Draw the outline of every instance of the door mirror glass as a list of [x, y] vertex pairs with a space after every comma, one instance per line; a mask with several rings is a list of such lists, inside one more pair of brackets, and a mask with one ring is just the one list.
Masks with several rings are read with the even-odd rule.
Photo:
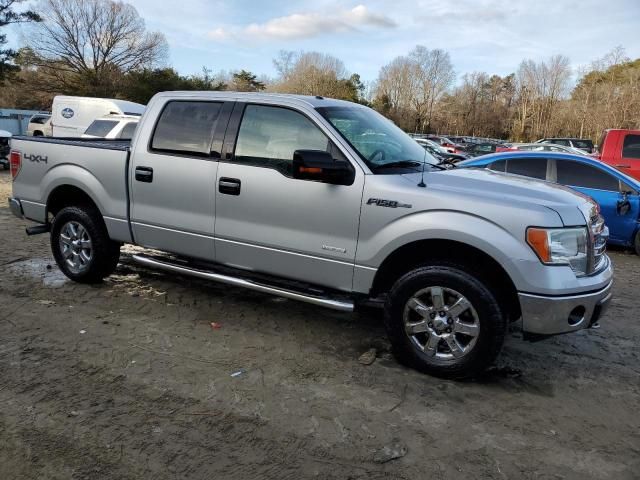
[[293, 155], [293, 178], [304, 180], [313, 180], [328, 183], [342, 185], [349, 185], [353, 183], [354, 177], [354, 172], [349, 163], [344, 160], [334, 160], [332, 155], [328, 152], [319, 150], [296, 150]]

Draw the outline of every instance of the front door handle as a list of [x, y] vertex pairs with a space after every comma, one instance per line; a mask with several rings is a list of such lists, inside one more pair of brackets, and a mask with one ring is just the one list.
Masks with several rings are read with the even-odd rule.
[[235, 178], [221, 177], [219, 181], [219, 192], [223, 194], [232, 195], [236, 196], [240, 195], [241, 187], [241, 181]]
[[618, 164], [620, 165], [615, 165], [616, 168], [631, 168], [630, 165], [624, 164]]
[[135, 179], [140, 182], [151, 183], [153, 180], [153, 169], [149, 167], [139, 166], [141, 167], [136, 167], [135, 172]]

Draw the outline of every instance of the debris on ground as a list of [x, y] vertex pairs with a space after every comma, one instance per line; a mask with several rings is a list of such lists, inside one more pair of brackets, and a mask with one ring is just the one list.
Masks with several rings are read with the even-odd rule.
[[365, 352], [360, 356], [358, 360], [361, 364], [366, 365], [370, 365], [374, 362], [376, 358], [377, 352], [376, 348], [371, 348]]
[[374, 453], [373, 460], [376, 463], [382, 464], [405, 456], [408, 452], [408, 448], [403, 444], [395, 440], [392, 444], [385, 446]]
[[43, 305], [49, 306], [57, 304], [56, 303], [56, 302], [52, 300], [37, 300], [36, 303]]
[[212, 329], [220, 329], [222, 326], [222, 324], [215, 322], [211, 322], [210, 324]]
[[230, 374], [231, 377], [237, 377], [241, 375], [247, 371], [243, 369], [241, 369], [237, 371]]

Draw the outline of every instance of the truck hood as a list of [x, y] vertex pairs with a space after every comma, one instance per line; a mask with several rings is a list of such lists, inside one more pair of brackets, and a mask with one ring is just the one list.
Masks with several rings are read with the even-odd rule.
[[[565, 226], [574, 225], [583, 225], [593, 209], [597, 209], [596, 203], [589, 197], [561, 185], [517, 175], [495, 172], [485, 169], [463, 168], [437, 172], [430, 172], [424, 177], [428, 189], [435, 189], [452, 194], [458, 194], [466, 200], [476, 199], [481, 200], [491, 200], [498, 203], [523, 206], [530, 205], [542, 206], [557, 212]], [[420, 181], [420, 173], [401, 175], [405, 181], [416, 186]]]

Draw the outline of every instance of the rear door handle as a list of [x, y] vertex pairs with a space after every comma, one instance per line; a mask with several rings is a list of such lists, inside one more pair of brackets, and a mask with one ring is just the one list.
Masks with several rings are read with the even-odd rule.
[[620, 165], [615, 165], [616, 168], [631, 168], [630, 165], [622, 164], [618, 164]]
[[238, 179], [225, 177], [221, 177], [219, 181], [219, 192], [223, 194], [232, 195], [236, 196], [240, 195], [241, 187], [241, 181]]
[[153, 169], [149, 167], [139, 166], [141, 167], [136, 167], [135, 172], [135, 179], [140, 182], [151, 183], [153, 180]]

